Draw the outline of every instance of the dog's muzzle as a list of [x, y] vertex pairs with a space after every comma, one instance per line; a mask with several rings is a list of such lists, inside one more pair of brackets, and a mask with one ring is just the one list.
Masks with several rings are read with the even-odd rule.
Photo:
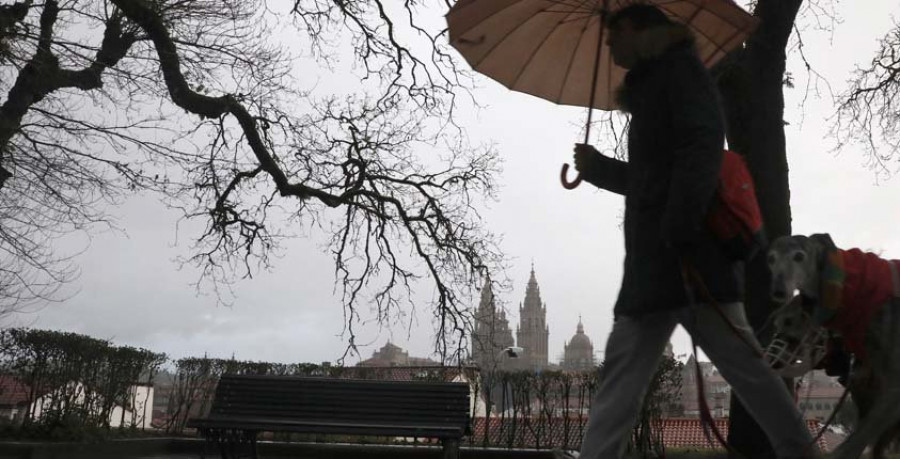
[[781, 376], [787, 378], [799, 377], [813, 370], [826, 355], [828, 334], [823, 327], [810, 327], [799, 338], [778, 332], [765, 350], [764, 357], [772, 369]]

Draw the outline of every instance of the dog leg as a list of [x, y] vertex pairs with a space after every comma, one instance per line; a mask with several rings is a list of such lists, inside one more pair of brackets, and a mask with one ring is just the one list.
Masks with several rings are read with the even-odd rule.
[[896, 310], [896, 301], [882, 307], [874, 319], [868, 330], [866, 348], [869, 356], [873, 380], [873, 388], [882, 392], [875, 399], [871, 411], [859, 422], [859, 426], [835, 452], [834, 457], [842, 459], [858, 458], [868, 445], [880, 440], [900, 422], [900, 345], [900, 311]]
[[866, 418], [861, 420], [858, 427], [834, 452], [833, 457], [839, 459], [855, 459], [859, 457], [868, 445], [873, 443], [887, 431], [892, 429], [900, 420], [900, 410], [898, 406], [900, 402], [900, 390], [891, 390], [878, 399], [876, 405]]

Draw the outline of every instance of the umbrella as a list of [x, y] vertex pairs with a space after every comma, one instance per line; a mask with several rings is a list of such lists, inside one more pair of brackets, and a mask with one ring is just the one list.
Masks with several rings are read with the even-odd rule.
[[[615, 65], [604, 41], [605, 15], [637, 2], [633, 0], [459, 0], [446, 15], [450, 42], [475, 70], [488, 76], [512, 90], [527, 93], [559, 104], [588, 107], [588, 117], [584, 143], [588, 143], [592, 108], [607, 110], [616, 109], [615, 93], [627, 70]], [[742, 43], [759, 22], [731, 0], [641, 0], [646, 4], [653, 4], [674, 20], [687, 25], [695, 35], [699, 55], [708, 68], [713, 65]], [[573, 183], [565, 179], [569, 164], [564, 164], [561, 177], [564, 186], [571, 189], [579, 185], [580, 175]]]

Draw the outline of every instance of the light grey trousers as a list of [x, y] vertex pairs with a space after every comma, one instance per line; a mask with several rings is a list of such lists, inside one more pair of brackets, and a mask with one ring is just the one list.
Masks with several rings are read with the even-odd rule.
[[638, 318], [622, 317], [616, 320], [607, 343], [602, 378], [591, 408], [579, 458], [594, 459], [623, 458], [632, 427], [636, 421], [643, 397], [660, 361], [663, 351], [677, 324], [681, 324], [718, 369], [746, 408], [766, 433], [779, 458], [798, 458], [807, 453], [813, 440], [786, 386], [759, 356], [750, 349], [748, 343], [760, 348], [748, 323], [742, 303], [731, 303], [718, 306], [731, 323], [744, 334], [746, 341], [739, 338], [734, 329], [726, 323], [721, 314], [708, 305], [699, 305], [678, 310], [647, 314]]

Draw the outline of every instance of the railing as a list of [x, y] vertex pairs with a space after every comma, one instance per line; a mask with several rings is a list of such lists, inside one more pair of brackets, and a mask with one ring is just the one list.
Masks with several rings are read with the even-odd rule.
[[469, 440], [471, 445], [490, 447], [525, 448], [557, 448], [578, 449], [587, 420], [591, 400], [598, 383], [598, 372], [594, 370], [581, 372], [546, 371], [542, 372], [524, 371], [499, 371], [482, 373], [480, 398], [484, 405], [475, 407], [473, 423], [473, 434]]
[[205, 414], [209, 408], [219, 376], [226, 373], [298, 375], [358, 379], [456, 381], [468, 383], [471, 389], [473, 434], [466, 439], [470, 446], [517, 448], [577, 448], [580, 444], [592, 396], [597, 384], [598, 372], [526, 371], [481, 371], [478, 367], [432, 366], [402, 367], [342, 367], [311, 365], [307, 364], [275, 367], [240, 365], [240, 362], [197, 359], [180, 362], [179, 369], [170, 398], [169, 419], [165, 427], [170, 433], [181, 433], [188, 418]]

